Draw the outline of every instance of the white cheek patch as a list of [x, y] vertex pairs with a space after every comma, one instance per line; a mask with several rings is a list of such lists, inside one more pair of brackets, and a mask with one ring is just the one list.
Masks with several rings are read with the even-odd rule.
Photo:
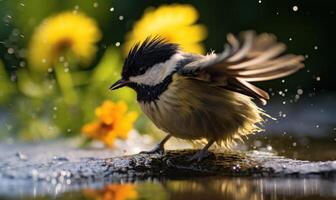
[[156, 85], [160, 83], [169, 75], [176, 69], [178, 61], [179, 61], [184, 58], [183, 57], [180, 53], [177, 53], [170, 58], [170, 59], [165, 62], [156, 64], [145, 72], [144, 74], [136, 76], [133, 76], [129, 78], [130, 81], [135, 83], [149, 85], [151, 86]]

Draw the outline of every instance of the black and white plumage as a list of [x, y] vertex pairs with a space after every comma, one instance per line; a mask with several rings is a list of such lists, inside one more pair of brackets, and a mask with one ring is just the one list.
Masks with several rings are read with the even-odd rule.
[[277, 42], [275, 37], [271, 34], [266, 33], [258, 35], [251, 31], [240, 33], [239, 39], [230, 33], [227, 38], [228, 42], [225, 46], [225, 51], [219, 54], [212, 53], [204, 56], [196, 54], [187, 53], [180, 50], [177, 44], [170, 43], [160, 38], [148, 38], [142, 43], [136, 44], [129, 54], [124, 63], [121, 80], [110, 87], [114, 89], [124, 86], [129, 86], [137, 92], [137, 99], [144, 113], [161, 129], [167, 132], [168, 136], [159, 145], [157, 150], [162, 150], [164, 144], [170, 136], [190, 140], [207, 140], [209, 144], [194, 157], [198, 159], [203, 157], [207, 149], [214, 143], [227, 146], [234, 140], [261, 130], [259, 126], [263, 121], [266, 114], [253, 102], [252, 98], [258, 99], [264, 103], [269, 99], [268, 93], [249, 82], [265, 81], [283, 77], [291, 74], [303, 67], [303, 57], [289, 54], [283, 55], [285, 45]]

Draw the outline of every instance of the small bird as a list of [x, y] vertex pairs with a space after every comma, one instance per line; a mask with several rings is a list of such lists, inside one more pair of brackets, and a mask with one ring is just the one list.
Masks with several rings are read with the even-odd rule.
[[158, 128], [166, 132], [167, 136], [149, 153], [163, 153], [165, 143], [172, 137], [193, 141], [205, 141], [207, 145], [190, 158], [199, 161], [208, 156], [208, 148], [215, 143], [220, 146], [228, 146], [238, 139], [262, 130], [261, 125], [268, 115], [251, 100], [254, 99], [260, 100], [264, 105], [269, 98], [268, 93], [249, 82], [265, 81], [287, 76], [304, 67], [302, 55], [283, 54], [286, 48], [284, 44], [277, 42], [276, 37], [268, 32], [258, 35], [253, 31], [245, 31], [236, 36], [232, 34], [227, 34], [227, 42], [224, 46], [224, 52], [217, 54], [212, 52], [206, 55], [195, 54], [182, 51], [178, 44], [171, 43], [160, 37], [149, 37], [144, 41], [133, 46], [124, 62], [120, 79], [109, 88], [113, 90], [126, 86], [135, 90], [137, 94], [137, 100], [142, 110]]

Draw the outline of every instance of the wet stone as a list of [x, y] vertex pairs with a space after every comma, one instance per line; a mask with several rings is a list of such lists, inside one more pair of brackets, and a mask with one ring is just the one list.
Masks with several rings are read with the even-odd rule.
[[70, 160], [66, 157], [62, 156], [55, 156], [51, 159], [54, 161], [68, 161]]
[[16, 154], [16, 158], [17, 157], [21, 160], [27, 160], [28, 159], [27, 155], [24, 154], [20, 152], [16, 152], [15, 156]]
[[[47, 193], [52, 185], [56, 187], [59, 184], [66, 185], [65, 190], [71, 190], [81, 188], [91, 184], [95, 185], [98, 184], [102, 185], [106, 182], [132, 182], [146, 180], [153, 180], [159, 178], [198, 177], [215, 176], [272, 177], [305, 177], [336, 178], [336, 161], [314, 162], [289, 159], [269, 153], [256, 151], [246, 152], [217, 152], [211, 156], [200, 162], [189, 162], [188, 160], [197, 150], [191, 150], [167, 151], [165, 155], [152, 154], [139, 154], [127, 156], [116, 156], [108, 150], [101, 149], [98, 151], [73, 148], [62, 143], [47, 144], [33, 145], [0, 145], [0, 150], [6, 150], [0, 157], [0, 195], [9, 193], [8, 188], [14, 186], [25, 192], [25, 186], [33, 184], [42, 184], [40, 190]], [[22, 157], [29, 158], [22, 163]]]

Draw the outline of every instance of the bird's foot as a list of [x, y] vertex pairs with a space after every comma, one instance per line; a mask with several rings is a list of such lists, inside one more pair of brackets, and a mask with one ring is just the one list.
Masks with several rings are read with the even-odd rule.
[[163, 155], [165, 151], [163, 146], [159, 144], [155, 146], [152, 150], [146, 151], [141, 151], [140, 154], [158, 154]]
[[213, 153], [207, 150], [200, 150], [187, 160], [189, 161], [187, 162], [200, 162], [211, 155], [213, 155]]

